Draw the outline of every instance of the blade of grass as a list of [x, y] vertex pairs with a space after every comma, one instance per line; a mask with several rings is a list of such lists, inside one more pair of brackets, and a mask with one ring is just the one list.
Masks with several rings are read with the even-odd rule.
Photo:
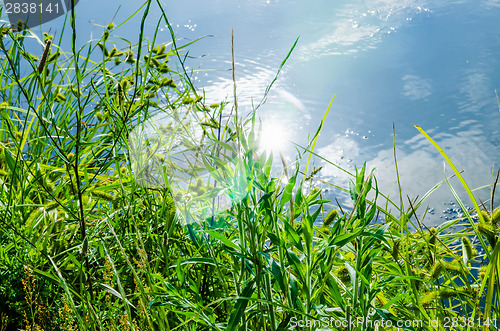
[[312, 157], [315, 147], [316, 143], [322, 128], [325, 122], [327, 116], [330, 110], [334, 100], [336, 94], [334, 94], [325, 112], [318, 128], [313, 138], [312, 144], [309, 155], [308, 160], [305, 167], [304, 173], [307, 174], [308, 167]]
[[462, 184], [474, 206], [474, 210], [475, 209], [481, 222], [484, 222], [483, 216], [481, 214], [481, 210], [471, 190], [465, 180], [462, 176], [460, 171], [456, 167], [449, 157], [439, 145], [421, 128], [417, 125], [414, 124], [414, 126], [440, 153], [449, 165]]

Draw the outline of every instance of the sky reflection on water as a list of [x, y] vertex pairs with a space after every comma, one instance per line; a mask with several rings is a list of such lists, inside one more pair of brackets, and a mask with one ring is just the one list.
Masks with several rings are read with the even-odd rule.
[[[442, 158], [411, 124], [418, 124], [442, 145], [473, 188], [490, 183], [492, 165], [500, 161], [500, 115], [494, 89], [500, 89], [500, 0], [429, 0], [285, 1], [243, 1], [221, 0], [207, 1], [167, 2], [165, 9], [181, 43], [211, 34], [190, 47], [190, 66], [197, 86], [205, 90], [208, 103], [232, 100], [231, 53], [230, 35], [233, 27], [235, 35], [236, 73], [241, 112], [248, 111], [262, 99], [264, 92], [296, 38], [300, 36], [298, 44], [258, 114], [264, 120], [281, 118], [294, 141], [304, 145], [308, 135], [314, 133], [332, 96], [336, 97], [318, 142], [318, 152], [340, 165], [350, 169], [366, 160], [370, 167], [375, 167], [380, 187], [395, 196], [395, 178], [392, 147], [392, 127], [396, 126], [399, 167], [404, 193], [412, 197], [423, 194], [435, 184], [444, 178]], [[140, 5], [135, 1], [125, 0], [104, 3], [96, 0], [88, 0], [77, 5], [78, 28], [83, 42], [99, 35], [121, 5], [114, 22], [119, 22], [130, 16]], [[431, 222], [440, 222], [439, 213], [453, 197], [445, 185], [433, 194], [430, 204], [437, 212]], [[138, 38], [136, 29], [141, 19], [138, 15], [115, 32], [135, 42]], [[152, 37], [160, 12], [153, 10], [146, 26], [148, 37]], [[326, 167], [322, 172], [324, 179], [343, 180], [333, 169]], [[170, 41], [168, 30], [162, 23], [158, 36], [158, 43]], [[61, 29], [62, 18], [44, 27], [44, 31]], [[332, 191], [330, 198], [343, 195]], [[293, 160], [291, 144], [287, 150]]]

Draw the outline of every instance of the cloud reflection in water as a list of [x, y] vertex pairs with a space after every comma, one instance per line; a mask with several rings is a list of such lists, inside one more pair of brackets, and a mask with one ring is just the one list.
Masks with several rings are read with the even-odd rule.
[[407, 97], [411, 100], [416, 100], [423, 99], [431, 95], [431, 85], [429, 79], [424, 79], [416, 75], [411, 75], [407, 74], [402, 77], [403, 83], [403, 88], [404, 90], [402, 94]]
[[418, 15], [424, 13], [427, 15], [431, 11], [425, 7], [425, 1], [415, 0], [404, 0], [400, 1], [390, 0], [366, 0], [352, 4], [347, 4], [330, 22], [326, 22], [327, 27], [322, 36], [307, 44], [299, 47], [298, 53], [301, 60], [310, 60], [325, 56], [347, 54], [351, 54], [373, 48], [382, 41], [384, 35], [390, 34], [400, 28], [405, 22], [410, 21]]
[[[471, 121], [467, 121], [456, 127], [453, 133], [440, 133], [432, 136], [449, 156], [459, 170], [464, 170], [463, 175], [471, 189], [477, 188], [491, 183], [491, 174], [493, 163], [498, 160], [500, 153], [500, 147], [494, 145], [484, 137], [482, 126]], [[397, 143], [397, 161], [405, 205], [409, 205], [407, 196], [413, 199], [417, 196], [422, 197], [426, 192], [443, 179], [445, 169], [448, 176], [453, 172], [447, 164], [444, 168], [444, 159], [422, 135], [416, 135], [406, 141]], [[375, 169], [375, 174], [381, 192], [390, 197], [392, 201], [399, 202], [399, 196], [394, 161], [393, 148], [380, 149], [367, 163], [367, 169]], [[354, 172], [354, 163], [359, 162], [361, 148], [355, 140], [349, 137], [341, 136], [336, 139], [330, 144], [318, 150], [319, 154], [334, 163], [349, 170]], [[437, 211], [434, 215], [428, 214], [426, 218], [427, 224], [438, 224], [443, 221], [442, 214], [446, 204], [454, 200], [453, 196], [445, 182], [419, 212], [420, 216], [427, 205]], [[334, 167], [323, 162], [322, 176], [328, 181], [344, 187], [348, 187], [348, 175]], [[453, 178], [450, 182], [468, 207], [472, 205], [457, 179]], [[483, 189], [474, 193], [484, 202], [489, 198], [489, 189]], [[386, 202], [379, 198], [379, 205], [384, 206]], [[346, 161], [347, 156], [355, 160], [355, 162]]]

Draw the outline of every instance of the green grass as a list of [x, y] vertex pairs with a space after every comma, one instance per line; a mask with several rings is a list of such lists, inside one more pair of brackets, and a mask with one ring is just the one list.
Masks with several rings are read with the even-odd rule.
[[[310, 184], [318, 177], [318, 169], [309, 170], [311, 157], [322, 157], [314, 152], [315, 143], [333, 103], [329, 105], [308, 146], [297, 146], [296, 162], [284, 166], [284, 173], [277, 176], [273, 170], [274, 155], [259, 152], [260, 125], [254, 113], [245, 118], [234, 109], [230, 118], [222, 117], [228, 102], [206, 106], [203, 91], [197, 90], [184, 66], [188, 45], [176, 40], [171, 27], [172, 43], [161, 45], [144, 37], [144, 27], [150, 10], [161, 10], [163, 22], [170, 26], [162, 8], [150, 0], [136, 14], [143, 14], [138, 42], [116, 37], [121, 23], [103, 27], [103, 35], [77, 49], [74, 11], [68, 19], [73, 41], [69, 51], [60, 48], [62, 36], [58, 42], [50, 36], [35, 36], [29, 29], [16, 33], [5, 29], [1, 44], [0, 127], [0, 330], [290, 330], [315, 330], [320, 327], [343, 330], [374, 330], [377, 323], [395, 331], [398, 322], [407, 321], [406, 330], [435, 330], [435, 321], [458, 330], [477, 330], [479, 322], [492, 324], [499, 314], [499, 263], [498, 228], [500, 209], [493, 204], [497, 180], [492, 180], [490, 206], [479, 203], [451, 161], [423, 129], [417, 128], [440, 152], [462, 182], [475, 209], [469, 212], [447, 178], [437, 184], [421, 199], [392, 202], [378, 189], [376, 178], [364, 165], [351, 174], [349, 188], [331, 185], [348, 193], [353, 207], [335, 206]], [[438, 187], [446, 183], [464, 212], [462, 218], [427, 228], [425, 202]], [[134, 147], [130, 137], [158, 117], [172, 119]], [[45, 64], [25, 50], [34, 44], [49, 50]], [[181, 156], [193, 161], [189, 167], [176, 167]], [[386, 207], [377, 204], [378, 196], [388, 199]], [[295, 43], [278, 70], [276, 78], [293, 50]], [[225, 196], [227, 207], [220, 206], [218, 196]], [[345, 323], [362, 318], [368, 323]]]

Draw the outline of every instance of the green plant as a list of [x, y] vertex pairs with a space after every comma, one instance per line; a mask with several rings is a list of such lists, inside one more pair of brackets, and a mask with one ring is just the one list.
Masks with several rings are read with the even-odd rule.
[[[482, 208], [449, 158], [423, 130], [419, 130], [439, 149], [463, 184], [476, 210], [469, 213], [446, 177], [420, 198], [404, 202], [399, 181], [400, 200], [395, 202], [379, 191], [376, 180], [365, 164], [353, 174], [342, 168], [352, 180], [347, 188], [325, 183], [350, 195], [350, 200], [333, 207], [320, 188], [311, 188], [320, 170], [308, 170], [313, 156], [336, 166], [313, 151], [332, 104], [333, 98], [308, 146], [297, 146], [296, 160], [288, 165], [281, 156], [283, 173], [274, 172], [276, 155], [259, 150], [262, 126], [254, 110], [247, 118], [239, 114], [233, 53], [234, 107], [228, 120], [223, 116], [227, 102], [206, 106], [203, 92], [196, 89], [185, 66], [188, 44], [179, 45], [160, 3], [157, 8], [172, 34], [171, 44], [156, 45], [156, 33], [150, 41], [144, 37], [144, 26], [154, 2], [144, 2], [138, 43], [114, 36], [123, 24], [111, 23], [103, 28], [102, 36], [77, 48], [74, 11], [69, 18], [72, 37], [71, 52], [60, 48], [62, 36], [36, 36], [29, 28], [17, 33], [3, 26], [1, 44], [0, 131], [0, 330], [11, 328], [77, 330], [314, 330], [320, 327], [350, 330], [376, 330], [375, 324], [403, 321], [414, 321], [403, 327], [408, 330], [435, 329], [432, 324], [435, 320], [461, 321], [467, 317], [465, 326], [455, 325], [456, 329], [469, 329], [498, 317], [498, 227], [499, 209], [493, 206], [497, 180], [492, 183], [490, 206]], [[433, 191], [446, 182], [464, 211], [464, 216], [434, 227], [425, 226], [426, 211], [420, 210]], [[270, 83], [260, 106], [298, 42], [296, 40]], [[388, 202], [380, 207], [380, 196]], [[29, 54], [36, 45], [38, 53]]]

